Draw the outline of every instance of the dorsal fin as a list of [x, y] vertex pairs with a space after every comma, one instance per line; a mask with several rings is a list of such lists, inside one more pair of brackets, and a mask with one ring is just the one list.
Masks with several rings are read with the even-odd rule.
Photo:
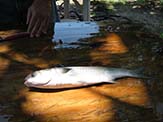
[[66, 73], [70, 71], [71, 69], [72, 68], [63, 67], [62, 69], [62, 73]]
[[54, 65], [54, 67], [63, 67], [65, 66], [61, 64], [58, 64]]

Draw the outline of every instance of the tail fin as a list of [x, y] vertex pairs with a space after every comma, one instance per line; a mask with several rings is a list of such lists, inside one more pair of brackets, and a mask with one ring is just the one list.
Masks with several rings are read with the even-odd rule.
[[140, 67], [140, 68], [135, 69], [132, 71], [135, 77], [138, 77], [146, 79], [151, 78], [149, 76], [145, 75], [145, 68], [144, 67]]

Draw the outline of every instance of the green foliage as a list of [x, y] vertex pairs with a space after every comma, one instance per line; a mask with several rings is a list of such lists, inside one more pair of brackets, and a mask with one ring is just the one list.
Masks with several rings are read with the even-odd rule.
[[147, 1], [145, 0], [137, 0], [137, 2], [141, 3], [145, 3]]
[[101, 0], [99, 1], [104, 1], [108, 3], [121, 3], [125, 4], [128, 0]]
[[[123, 3], [124, 4], [130, 1], [133, 1], [134, 3], [135, 0], [95, 0], [98, 1], [104, 1], [110, 3]], [[149, 1], [150, 0], [136, 0], [137, 1], [135, 2], [141, 3], [145, 3]], [[160, 3], [163, 4], [163, 0], [160, 0]]]
[[160, 33], [160, 38], [162, 38], [163, 40], [163, 32]]
[[163, 0], [160, 0], [160, 3], [163, 4]]

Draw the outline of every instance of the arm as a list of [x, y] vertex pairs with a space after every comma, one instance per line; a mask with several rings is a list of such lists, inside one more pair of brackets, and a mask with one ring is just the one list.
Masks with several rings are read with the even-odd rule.
[[52, 12], [51, 5], [51, 0], [34, 0], [33, 4], [29, 7], [27, 16], [27, 20], [26, 22], [28, 25], [28, 30], [26, 30], [30, 33], [30, 37], [35, 37], [33, 36], [39, 37], [42, 33], [46, 34], [47, 33], [47, 29], [48, 29], [51, 18], [51, 10]]

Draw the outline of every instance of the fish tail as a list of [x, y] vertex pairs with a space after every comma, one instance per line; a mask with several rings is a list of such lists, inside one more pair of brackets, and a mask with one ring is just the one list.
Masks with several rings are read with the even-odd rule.
[[133, 73], [135, 77], [138, 77], [146, 79], [151, 78], [145, 74], [145, 68], [143, 67], [135, 69], [131, 72], [133, 72], [132, 75]]

